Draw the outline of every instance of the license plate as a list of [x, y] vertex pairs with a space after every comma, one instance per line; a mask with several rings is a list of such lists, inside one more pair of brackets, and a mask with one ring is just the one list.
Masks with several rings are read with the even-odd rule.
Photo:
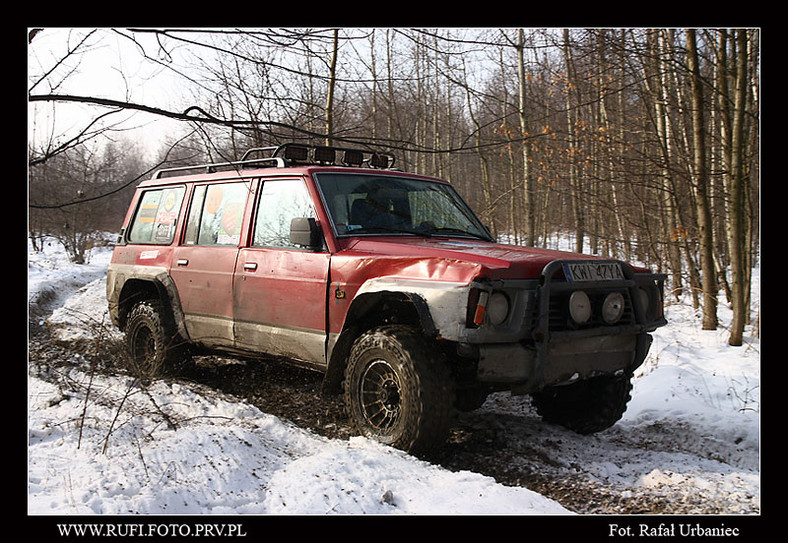
[[619, 264], [614, 262], [583, 262], [579, 263], [568, 263], [564, 264], [564, 270], [567, 281], [571, 282], [586, 281], [606, 281], [621, 280], [625, 279]]

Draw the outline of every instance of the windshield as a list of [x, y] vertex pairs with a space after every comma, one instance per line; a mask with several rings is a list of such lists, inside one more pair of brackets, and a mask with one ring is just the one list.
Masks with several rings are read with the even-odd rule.
[[434, 236], [472, 237], [492, 241], [489, 233], [450, 185], [422, 180], [380, 175], [329, 173], [318, 173], [316, 177], [338, 235], [345, 236], [368, 234], [396, 234]]

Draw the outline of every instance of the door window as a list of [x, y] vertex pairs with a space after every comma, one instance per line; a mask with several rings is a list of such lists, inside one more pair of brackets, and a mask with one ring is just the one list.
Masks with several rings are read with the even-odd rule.
[[187, 245], [216, 246], [235, 246], [239, 245], [244, 210], [249, 190], [249, 184], [244, 182], [201, 185], [195, 187], [183, 242]]
[[253, 241], [253, 245], [260, 247], [293, 248], [299, 247], [290, 242], [290, 223], [293, 218], [315, 217], [309, 195], [302, 181], [298, 179], [290, 180], [266, 180], [263, 185], [258, 205]]

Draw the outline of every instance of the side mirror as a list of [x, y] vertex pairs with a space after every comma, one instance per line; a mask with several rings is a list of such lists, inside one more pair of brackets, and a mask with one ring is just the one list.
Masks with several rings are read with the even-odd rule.
[[323, 244], [322, 237], [322, 233], [314, 218], [299, 217], [291, 219], [290, 230], [290, 240], [291, 244], [306, 247], [310, 249], [316, 250], [321, 248]]

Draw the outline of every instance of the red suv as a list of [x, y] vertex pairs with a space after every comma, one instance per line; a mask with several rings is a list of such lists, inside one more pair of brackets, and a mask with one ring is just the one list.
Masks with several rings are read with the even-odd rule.
[[662, 307], [664, 276], [621, 262], [576, 254], [498, 244], [447, 181], [392, 170], [392, 155], [353, 149], [288, 144], [275, 148], [253, 149], [237, 162], [163, 170], [137, 187], [107, 274], [107, 297], [113, 322], [124, 331], [131, 361], [148, 370], [174, 370], [197, 348], [286, 358], [324, 373], [324, 391], [344, 394], [350, 418], [360, 433], [407, 451], [422, 452], [445, 441], [454, 411], [478, 408], [491, 391], [530, 394], [541, 417], [584, 434], [599, 431], [613, 425], [627, 408], [633, 371], [643, 362], [651, 342], [650, 332], [665, 324]]

